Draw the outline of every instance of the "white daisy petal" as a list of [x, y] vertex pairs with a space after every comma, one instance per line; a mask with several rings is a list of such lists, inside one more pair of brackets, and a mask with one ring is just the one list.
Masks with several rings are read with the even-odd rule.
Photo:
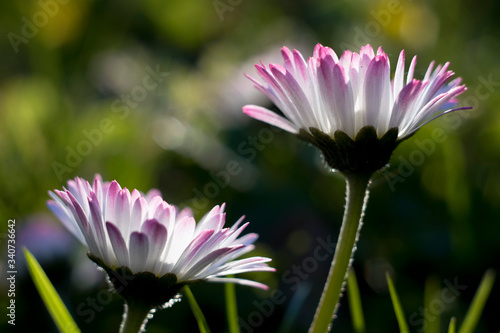
[[106, 227], [112, 248], [114, 252], [116, 259], [108, 263], [111, 266], [117, 265], [118, 266], [129, 266], [129, 255], [126, 243], [119, 229], [111, 222], [107, 222]]
[[382, 55], [377, 55], [372, 61], [367, 69], [365, 83], [365, 101], [366, 109], [365, 111], [367, 124], [372, 125], [377, 131], [380, 138], [387, 130], [389, 106], [389, 65], [387, 61], [387, 58]]
[[233, 283], [248, 286], [265, 290], [269, 290], [269, 287], [264, 284], [260, 283], [250, 280], [238, 278], [218, 278], [212, 277], [214, 278], [208, 278], [209, 283], [210, 282], [229, 283]]
[[145, 234], [148, 238], [149, 248], [149, 254], [145, 266], [146, 270], [150, 271], [155, 274], [159, 274], [159, 270], [161, 269], [161, 262], [158, 261], [158, 259], [161, 255], [166, 245], [168, 234], [167, 230], [164, 225], [163, 225], [153, 218], [152, 220], [146, 220], [141, 228], [141, 232]]
[[[396, 67], [396, 70], [393, 83], [393, 97], [396, 98], [399, 94], [403, 87], [404, 81], [405, 59], [405, 53], [403, 49], [400, 53]], [[395, 101], [390, 101], [393, 102]]]
[[280, 128], [284, 130], [295, 134], [299, 132], [299, 128], [295, 125], [285, 118], [269, 110], [259, 106], [253, 105], [247, 105], [243, 108], [243, 112], [249, 116], [267, 123]]
[[130, 268], [132, 272], [143, 272], [147, 262], [148, 262], [149, 247], [149, 243], [148, 238], [145, 234], [140, 232], [135, 231], [130, 234], [129, 248]]

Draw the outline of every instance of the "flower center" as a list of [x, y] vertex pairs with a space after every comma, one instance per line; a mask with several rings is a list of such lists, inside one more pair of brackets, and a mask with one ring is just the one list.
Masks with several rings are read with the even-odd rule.
[[178, 283], [176, 274], [168, 273], [160, 277], [150, 272], [146, 272], [134, 273], [127, 267], [110, 268], [100, 259], [88, 253], [89, 258], [105, 270], [108, 276], [108, 280], [115, 291], [127, 300], [128, 302], [144, 304], [152, 308], [157, 308], [161, 307], [172, 299], [179, 293], [183, 286], [203, 281], [204, 280], [183, 281]]
[[398, 128], [392, 128], [379, 139], [373, 126], [365, 126], [359, 131], [354, 140], [341, 130], [336, 131], [333, 138], [327, 134], [314, 127], [310, 127], [308, 131], [302, 128], [297, 136], [302, 140], [312, 144], [321, 150], [328, 165], [344, 174], [352, 174], [370, 176], [376, 171], [382, 168], [388, 163], [392, 153], [399, 143], [398, 138]]

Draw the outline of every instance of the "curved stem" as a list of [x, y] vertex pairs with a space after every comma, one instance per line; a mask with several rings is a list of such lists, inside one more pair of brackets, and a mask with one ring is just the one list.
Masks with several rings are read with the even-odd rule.
[[123, 320], [120, 327], [120, 333], [136, 333], [145, 331], [145, 327], [148, 320], [148, 316], [151, 311], [150, 307], [143, 304], [137, 303], [126, 302], [123, 316]]
[[359, 175], [345, 174], [346, 182], [346, 205], [342, 224], [333, 259], [325, 286], [311, 326], [308, 333], [320, 333], [329, 332], [332, 321], [335, 317], [336, 311], [339, 305], [339, 301], [343, 291], [348, 271], [352, 261], [351, 259], [356, 249], [356, 244], [362, 224], [362, 220], [368, 198], [368, 187], [371, 176], [363, 176]]

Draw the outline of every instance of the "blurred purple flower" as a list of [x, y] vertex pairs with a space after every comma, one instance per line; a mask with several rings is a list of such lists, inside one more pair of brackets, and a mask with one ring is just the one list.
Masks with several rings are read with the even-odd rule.
[[[75, 244], [74, 239], [69, 236], [65, 231], [50, 215], [44, 214], [36, 214], [26, 218], [28, 219], [19, 224], [18, 237], [17, 241], [20, 248], [25, 247], [29, 249], [41, 263], [46, 263], [56, 259], [60, 259], [70, 251]], [[20, 262], [24, 263], [24, 256], [19, 256]], [[19, 267], [25, 267], [25, 264], [20, 264]]]

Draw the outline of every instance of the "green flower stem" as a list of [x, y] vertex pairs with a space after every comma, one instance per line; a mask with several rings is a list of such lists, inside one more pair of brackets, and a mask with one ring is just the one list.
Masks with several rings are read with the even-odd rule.
[[322, 333], [329, 332], [331, 323], [335, 316], [351, 262], [351, 259], [356, 248], [356, 242], [358, 238], [366, 205], [368, 198], [368, 187], [371, 176], [362, 175], [344, 174], [346, 181], [346, 205], [342, 224], [334, 256], [325, 286], [311, 326], [308, 333]]
[[145, 327], [148, 320], [148, 316], [151, 311], [150, 307], [140, 303], [127, 302], [125, 306], [125, 310], [122, 323], [120, 327], [120, 333], [136, 333], [145, 331]]
[[[226, 309], [226, 313], [228, 324], [228, 329], [229, 333], [239, 333], [238, 313], [236, 297], [235, 285], [232, 283], [225, 283], [225, 293]], [[234, 277], [232, 275], [228, 277]]]

